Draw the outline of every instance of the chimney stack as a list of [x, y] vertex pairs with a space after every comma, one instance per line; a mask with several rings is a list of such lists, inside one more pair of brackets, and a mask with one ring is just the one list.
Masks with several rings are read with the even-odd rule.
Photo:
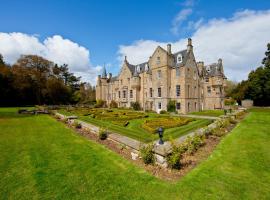
[[193, 50], [192, 41], [191, 37], [190, 39], [189, 37], [188, 40], [187, 51], [189, 52]]
[[222, 65], [220, 64], [222, 64], [222, 59], [220, 57], [218, 60], [218, 64]]
[[167, 50], [168, 54], [171, 54], [171, 44], [167, 44]]

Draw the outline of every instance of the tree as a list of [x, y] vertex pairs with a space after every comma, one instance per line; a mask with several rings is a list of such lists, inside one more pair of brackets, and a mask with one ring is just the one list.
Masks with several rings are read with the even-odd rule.
[[0, 101], [0, 106], [12, 106], [17, 105], [21, 106], [25, 105], [46, 104], [56, 104], [77, 103], [78, 99], [77, 94], [80, 78], [69, 72], [67, 65], [59, 66], [48, 60], [39, 56], [33, 55], [25, 55], [20, 57], [16, 63], [12, 66], [6, 65], [3, 58], [0, 54], [0, 92], [1, 96]]
[[238, 83], [233, 81], [227, 80], [226, 79], [226, 84], [225, 91], [226, 97], [232, 97], [233, 93], [233, 92], [236, 88]]
[[249, 73], [248, 80], [242, 82], [238, 84], [236, 88], [232, 90], [232, 97], [238, 101], [238, 102], [245, 98], [254, 100], [254, 105], [259, 106], [269, 106], [270, 104], [270, 44], [268, 44], [267, 47], [267, 51], [265, 52], [265, 56], [266, 56], [262, 61], [263, 66], [258, 67], [256, 70], [253, 70]]
[[268, 43], [267, 46], [267, 51], [265, 52], [265, 56], [267, 56], [263, 59], [262, 63], [264, 66], [269, 68], [270, 66], [270, 43]]

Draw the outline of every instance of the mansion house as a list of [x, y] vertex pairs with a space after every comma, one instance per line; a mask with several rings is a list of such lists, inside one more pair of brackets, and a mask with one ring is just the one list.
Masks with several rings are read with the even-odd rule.
[[171, 44], [168, 44], [166, 50], [159, 46], [155, 50], [148, 60], [143, 63], [135, 65], [128, 63], [126, 56], [123, 63], [122, 68], [118, 76], [112, 77], [111, 73], [107, 74], [104, 66], [102, 75], [98, 75], [96, 89], [96, 99], [105, 100], [108, 106], [112, 100], [116, 102], [119, 107], [130, 107], [132, 102], [139, 102], [142, 110], [152, 110], [159, 112], [162, 110], [167, 110], [167, 105], [170, 100], [175, 101], [176, 110], [180, 113], [186, 113], [204, 110], [221, 109], [224, 107], [224, 90], [226, 79], [224, 74], [222, 60], [219, 58], [217, 63], [206, 65], [202, 62], [196, 62], [193, 51], [192, 40], [188, 39], [187, 49], [174, 53], [171, 50]]

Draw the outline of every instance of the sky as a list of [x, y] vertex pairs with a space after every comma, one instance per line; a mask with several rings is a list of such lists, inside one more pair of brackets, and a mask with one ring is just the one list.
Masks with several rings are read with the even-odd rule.
[[108, 71], [117, 76], [125, 55], [131, 64], [138, 64], [146, 61], [158, 45], [165, 48], [167, 43], [171, 43], [173, 53], [186, 48], [187, 38], [192, 37], [196, 61], [204, 61], [205, 65], [217, 62], [218, 58], [222, 57], [226, 76], [231, 80], [240, 81], [247, 78], [249, 71], [259, 66], [266, 50], [266, 46], [270, 41], [270, 0], [239, 0], [235, 1], [195, 0], [125, 0], [88, 0], [6, 0], [0, 0], [0, 51], [7, 63], [12, 64], [22, 55], [29, 54], [34, 54], [42, 56], [59, 64], [67, 63], [72, 71], [78, 76], [82, 76], [82, 80], [95, 84], [97, 75], [101, 73], [101, 69], [104, 64]]

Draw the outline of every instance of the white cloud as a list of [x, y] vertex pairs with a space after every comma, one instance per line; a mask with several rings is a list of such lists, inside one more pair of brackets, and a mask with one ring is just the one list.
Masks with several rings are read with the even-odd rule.
[[195, 1], [193, 0], [187, 0], [183, 2], [182, 5], [188, 7], [189, 6], [193, 6], [195, 3]]
[[186, 8], [181, 10], [180, 10], [176, 16], [173, 20], [172, 25], [171, 32], [176, 35], [179, 33], [179, 29], [182, 24], [188, 17], [188, 16], [192, 14], [192, 9], [190, 8]]
[[[213, 19], [203, 24], [199, 24], [196, 31], [192, 35], [194, 50], [197, 62], [201, 60], [208, 64], [216, 62], [218, 58], [222, 58], [224, 63], [225, 73], [230, 79], [239, 81], [247, 78], [248, 73], [253, 69], [259, 66], [266, 50], [266, 46], [270, 41], [270, 26], [268, 26], [270, 19], [270, 10], [262, 11], [257, 11], [245, 10], [236, 13], [230, 18]], [[123, 59], [123, 55], [127, 55], [130, 62], [136, 64], [146, 61], [153, 52], [157, 45], [165, 47], [167, 43], [149, 40], [141, 40], [134, 42], [130, 45], [123, 45], [119, 46], [119, 58]], [[172, 44], [172, 50], [175, 51], [186, 48], [187, 38], [182, 38]]]
[[39, 41], [38, 35], [30, 35], [22, 33], [0, 33], [0, 52], [3, 56], [6, 62], [11, 64], [15, 63], [18, 58], [22, 55], [31, 54], [39, 55], [52, 61], [60, 65], [65, 63], [69, 65], [70, 70], [77, 75], [82, 76], [82, 80], [90, 82], [95, 85], [95, 78], [101, 69], [99, 66], [95, 67], [91, 66], [90, 59], [90, 55], [89, 50], [82, 46], [70, 40], [62, 38], [63, 37], [59, 35], [55, 35], [51, 37], [46, 38], [43, 42]]

